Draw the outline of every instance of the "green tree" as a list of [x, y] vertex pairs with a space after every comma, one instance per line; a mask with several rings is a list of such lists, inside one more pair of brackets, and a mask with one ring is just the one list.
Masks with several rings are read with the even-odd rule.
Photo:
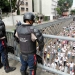
[[71, 15], [75, 15], [75, 9], [73, 10], [71, 10]]
[[[20, 14], [19, 7], [21, 5], [21, 1], [19, 0], [0, 0], [0, 8], [1, 8], [3, 13], [7, 12], [5, 13], [7, 13], [11, 11], [11, 9], [13, 13], [16, 9], [17, 11], [18, 16]], [[11, 8], [12, 6], [12, 10]]]
[[19, 8], [21, 4], [22, 1], [18, 0], [11, 0], [12, 9], [13, 11], [17, 10], [17, 15], [20, 15], [20, 11]]
[[61, 12], [60, 8], [56, 8], [55, 10], [57, 11], [57, 14], [62, 15], [62, 10]]
[[18, 0], [16, 3], [17, 15], [20, 15], [20, 11], [19, 8], [21, 4], [21, 2], [22, 1]]
[[65, 12], [68, 11], [71, 6], [72, 6], [73, 0], [60, 0], [58, 1], [58, 5], [56, 9], [56, 10], [59, 15], [62, 15], [64, 11]]
[[10, 6], [12, 7], [12, 11], [13, 13], [16, 9], [16, 1], [18, 0], [8, 0], [11, 1]]
[[2, 10], [2, 12], [10, 12], [10, 4], [8, 0], [0, 0], [0, 7]]
[[0, 0], [0, 7], [2, 10], [2, 12], [10, 12], [11, 10], [11, 6], [12, 8], [12, 10], [15, 11], [16, 1], [18, 0]]

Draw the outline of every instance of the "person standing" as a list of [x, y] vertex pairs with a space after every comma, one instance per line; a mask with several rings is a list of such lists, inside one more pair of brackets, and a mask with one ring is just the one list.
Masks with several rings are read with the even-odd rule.
[[70, 65], [69, 63], [70, 69], [70, 75], [72, 73], [74, 65], [75, 64], [71, 61]]
[[[3, 65], [1, 61], [1, 53], [0, 53], [0, 69], [3, 67]], [[2, 20], [1, 16], [0, 16], [0, 20]], [[1, 14], [0, 14], [1, 15]]]
[[19, 40], [21, 54], [20, 57], [21, 63], [22, 65], [20, 70], [21, 74], [21, 75], [25, 75], [28, 73], [26, 72], [28, 65], [29, 67], [30, 75], [36, 75], [36, 68], [37, 64], [36, 49], [36, 40], [38, 42], [39, 50], [41, 53], [41, 57], [43, 53], [42, 54], [44, 45], [44, 39], [41, 32], [39, 32], [41, 31], [37, 29], [32, 26], [35, 20], [34, 21], [35, 17], [34, 14], [30, 12], [28, 12], [24, 14], [23, 18], [24, 24], [21, 25], [17, 27], [15, 35]]
[[[2, 58], [2, 63], [4, 67], [5, 72], [7, 73], [15, 70], [16, 68], [15, 67], [11, 67], [9, 66], [8, 57], [8, 53], [6, 47], [7, 49], [7, 42], [6, 31], [4, 22], [1, 20], [0, 21], [0, 54]], [[0, 60], [1, 60], [1, 59], [0, 58]]]
[[17, 23], [16, 22], [16, 27], [21, 25], [22, 24], [21, 21], [16, 21]]

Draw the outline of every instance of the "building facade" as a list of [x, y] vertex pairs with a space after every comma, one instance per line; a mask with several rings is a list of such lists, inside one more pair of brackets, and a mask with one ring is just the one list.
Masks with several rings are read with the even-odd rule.
[[34, 0], [34, 12], [40, 13], [44, 15], [49, 17], [50, 20], [53, 20], [54, 16], [58, 15], [57, 14], [56, 10], [54, 9], [58, 6], [57, 5], [58, 0]]
[[34, 0], [34, 12], [41, 13], [41, 0]]
[[32, 12], [33, 11], [32, 8], [32, 0], [21, 0], [20, 10], [20, 14], [24, 14], [26, 12]]

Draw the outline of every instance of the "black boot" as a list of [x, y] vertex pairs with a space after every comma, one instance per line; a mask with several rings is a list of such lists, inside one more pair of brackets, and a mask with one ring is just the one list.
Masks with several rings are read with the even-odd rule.
[[21, 75], [28, 75], [28, 72], [23, 71], [19, 71], [21, 72]]
[[20, 71], [21, 73], [21, 75], [25, 75], [25, 72], [24, 71]]
[[0, 63], [0, 69], [4, 66], [2, 65], [4, 64]]
[[6, 74], [7, 73], [15, 70], [17, 68], [15, 67], [8, 67], [6, 68], [5, 69]]

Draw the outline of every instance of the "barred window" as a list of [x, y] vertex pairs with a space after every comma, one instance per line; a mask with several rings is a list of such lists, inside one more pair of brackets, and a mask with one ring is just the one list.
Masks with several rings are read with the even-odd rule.
[[26, 2], [26, 6], [28, 6], [28, 2]]
[[26, 11], [28, 11], [28, 8], [26, 8]]
[[24, 1], [21, 1], [21, 5], [24, 5]]
[[21, 11], [24, 11], [26, 9], [23, 7], [21, 7]]

